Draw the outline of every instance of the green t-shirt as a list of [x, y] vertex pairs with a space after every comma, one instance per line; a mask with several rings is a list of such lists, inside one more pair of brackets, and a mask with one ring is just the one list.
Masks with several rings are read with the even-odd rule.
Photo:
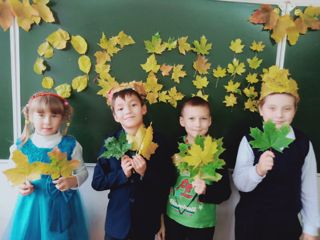
[[174, 187], [171, 188], [168, 200], [167, 207], [167, 213], [168, 217], [169, 217], [182, 225], [193, 228], [203, 228], [212, 227], [216, 225], [216, 205], [209, 203], [204, 203], [199, 201], [199, 197], [194, 191], [192, 184], [192, 180], [189, 176], [188, 172], [182, 174], [185, 176], [179, 175], [176, 183]]

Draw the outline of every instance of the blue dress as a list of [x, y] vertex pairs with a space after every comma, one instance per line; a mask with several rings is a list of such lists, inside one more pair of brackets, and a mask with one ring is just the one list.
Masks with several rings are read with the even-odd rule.
[[[31, 181], [34, 187], [34, 192], [26, 197], [19, 194], [14, 213], [10, 233], [9, 240], [84, 240], [89, 239], [87, 227], [83, 210], [78, 190], [69, 190], [62, 192], [58, 190], [52, 182], [51, 176], [47, 175], [42, 175], [40, 180]], [[53, 150], [50, 148], [39, 148], [29, 139], [21, 148], [17, 142], [18, 149], [27, 155], [30, 163], [38, 161], [47, 163], [51, 163], [47, 153]], [[58, 146], [61, 152], [66, 152], [69, 161], [76, 143], [74, 138], [70, 136], [64, 136]]]

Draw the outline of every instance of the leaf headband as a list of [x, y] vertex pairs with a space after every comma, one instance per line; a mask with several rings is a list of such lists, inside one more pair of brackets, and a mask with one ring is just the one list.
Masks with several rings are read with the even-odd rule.
[[33, 100], [39, 97], [48, 96], [50, 96], [58, 98], [62, 102], [64, 106], [68, 106], [69, 104], [69, 103], [66, 99], [55, 93], [47, 92], [38, 92], [31, 96], [28, 102], [28, 105], [30, 105]]

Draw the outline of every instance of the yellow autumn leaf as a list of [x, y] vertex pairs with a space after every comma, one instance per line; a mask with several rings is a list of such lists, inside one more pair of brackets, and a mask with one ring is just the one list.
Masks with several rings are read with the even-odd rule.
[[147, 59], [146, 63], [142, 64], [139, 65], [143, 68], [141, 69], [144, 69], [148, 74], [148, 72], [152, 72], [157, 73], [159, 71], [160, 67], [161, 66], [157, 64], [157, 61], [154, 54], [153, 54], [151, 55], [147, 58]]
[[239, 39], [233, 40], [232, 40], [229, 47], [233, 52], [238, 53], [242, 53], [243, 51], [243, 49], [245, 45], [242, 44], [242, 40], [238, 38]]
[[83, 76], [78, 76], [73, 79], [71, 85], [72, 85], [72, 89], [77, 90], [75, 91], [80, 92], [83, 91], [86, 87], [87, 89], [88, 84], [88, 80], [89, 76], [87, 75], [81, 75]]
[[254, 57], [250, 59], [249, 57], [247, 60], [247, 61], [249, 65], [249, 67], [253, 69], [258, 69], [256, 68], [260, 67], [261, 64], [263, 60], [258, 58], [255, 56]]
[[10, 27], [12, 24], [14, 19], [14, 15], [13, 10], [9, 2], [2, 2], [4, 1], [0, 2], [0, 25], [4, 31], [5, 31], [10, 28]]
[[196, 94], [192, 94], [192, 96], [196, 96], [200, 97], [205, 100], [208, 101], [208, 99], [209, 95], [204, 94], [200, 89]]
[[98, 64], [96, 65], [95, 66], [95, 71], [100, 75], [98, 76], [102, 79], [106, 79], [104, 80], [111, 78], [111, 77], [110, 73], [109, 75], [110, 69], [111, 68], [109, 64], [105, 65], [107, 64]]
[[[287, 36], [288, 40], [291, 45], [295, 45], [298, 40], [299, 36], [300, 36], [299, 31], [296, 26], [292, 27], [289, 27], [287, 30]], [[320, 24], [319, 25], [320, 27]]]
[[168, 65], [164, 64], [162, 65], [161, 65], [160, 69], [162, 76], [169, 76], [170, 73], [173, 68], [173, 66]]
[[104, 64], [108, 61], [111, 61], [111, 59], [107, 52], [105, 51], [98, 51], [93, 55], [96, 57], [96, 61], [97, 65], [100, 64]]
[[257, 73], [252, 73], [254, 74], [250, 73], [246, 76], [246, 81], [247, 79], [248, 83], [253, 84], [258, 82]]
[[13, 186], [17, 186], [24, 183], [24, 182], [29, 181], [40, 179], [41, 175], [42, 174], [47, 171], [46, 170], [47, 164], [41, 162], [37, 162], [29, 163], [28, 158], [27, 156], [23, 154], [20, 150], [15, 150], [12, 155], [12, 159], [14, 162], [16, 166], [13, 168], [8, 169], [4, 171], [3, 172], [7, 179], [11, 182]]
[[234, 93], [236, 93], [240, 91], [239, 89], [240, 85], [240, 82], [235, 82], [234, 84], [233, 80], [229, 80], [231, 81], [228, 81], [228, 85], [224, 86], [227, 92]]
[[85, 39], [81, 36], [79, 35], [75, 35], [77, 36], [72, 36], [71, 39], [71, 43], [74, 49], [80, 54], [85, 54], [87, 50], [87, 43]]
[[60, 28], [56, 31], [52, 33], [48, 36], [46, 40], [51, 44], [51, 46], [55, 48], [56, 49], [62, 49], [66, 48], [67, 41], [70, 39], [69, 33]]
[[146, 92], [155, 92], [155, 93], [159, 91], [163, 88], [163, 85], [158, 83], [158, 80], [156, 76], [153, 72], [150, 72], [147, 79], [146, 83], [144, 85]]
[[258, 94], [255, 89], [254, 87], [247, 87], [243, 89], [243, 93], [249, 98], [254, 98], [258, 96]]
[[39, 16], [42, 20], [46, 22], [51, 23], [55, 21], [54, 17], [50, 9], [46, 4], [47, 3], [39, 1], [37, 2], [33, 1], [32, 7], [38, 11], [39, 15]]
[[188, 38], [187, 36], [185, 37], [181, 37], [178, 39], [178, 43], [179, 47], [178, 48], [180, 53], [184, 55], [187, 54], [185, 53], [191, 50], [191, 45], [187, 42]]
[[176, 48], [177, 46], [177, 40], [173, 40], [175, 39], [170, 37], [167, 42], [165, 42], [166, 47], [168, 51], [170, 51]]
[[158, 97], [159, 102], [165, 102], [166, 103], [170, 98], [168, 95], [167, 91], [161, 91], [163, 92], [159, 92]]
[[146, 100], [150, 103], [148, 104], [153, 104], [158, 102], [158, 96], [159, 96], [158, 92], [148, 92], [146, 98]]
[[198, 74], [207, 74], [208, 72], [208, 70], [211, 66], [211, 64], [206, 62], [209, 60], [205, 58], [207, 57], [200, 55], [199, 56], [198, 54], [196, 62], [195, 60], [192, 67], [198, 72], [200, 73]]
[[264, 50], [265, 46], [265, 44], [261, 41], [257, 42], [254, 40], [251, 44], [250, 48], [252, 51], [261, 52]]
[[40, 56], [44, 56], [46, 58], [51, 58], [53, 55], [53, 49], [47, 41], [46, 41], [40, 45], [37, 50], [37, 51], [39, 55]]
[[64, 98], [69, 98], [71, 95], [71, 86], [68, 84], [62, 84], [60, 85], [56, 87], [55, 86], [55, 91], [56, 91], [58, 95], [62, 96]]
[[50, 175], [53, 180], [57, 179], [60, 177], [67, 177], [72, 176], [72, 174], [73, 170], [74, 170], [80, 166], [80, 161], [78, 160], [68, 160], [67, 158], [67, 154], [63, 152], [61, 152], [59, 148], [55, 147], [52, 151], [48, 153], [49, 159], [50, 157], [51, 162], [48, 167], [48, 175]]
[[246, 110], [248, 110], [252, 112], [257, 112], [258, 110], [258, 105], [257, 101], [249, 98], [244, 104]]
[[216, 69], [213, 69], [213, 76], [216, 78], [222, 78], [226, 76], [226, 69], [221, 67], [219, 64]]
[[168, 103], [169, 103], [174, 107], [178, 106], [177, 105], [177, 101], [181, 100], [182, 98], [183, 100], [184, 95], [181, 93], [177, 91], [176, 87], [172, 87], [168, 92], [168, 98], [169, 96]]
[[181, 64], [177, 64], [179, 65], [174, 65], [173, 68], [171, 79], [175, 81], [173, 82], [180, 83], [180, 78], [185, 77], [186, 75], [186, 73], [183, 69], [182, 71], [183, 65]]
[[102, 88], [103, 89], [101, 89], [96, 93], [99, 95], [101, 95], [105, 97], [107, 96], [109, 91], [114, 87], [118, 86], [120, 84], [113, 78], [109, 78], [108, 80], [100, 79], [98, 79], [98, 86]]
[[149, 40], [144, 41], [145, 47], [148, 53], [162, 54], [163, 50], [164, 52], [167, 47], [167, 45], [166, 43], [162, 43], [162, 41], [161, 37], [159, 33], [155, 33], [152, 37], [151, 41]]
[[153, 140], [153, 129], [151, 123], [148, 128], [146, 130], [144, 135], [143, 140], [139, 148], [138, 154], [142, 155], [142, 156], [148, 160], [150, 160], [151, 155], [154, 154], [158, 146], [158, 144], [154, 143]]
[[200, 145], [194, 144], [193, 143], [188, 151], [188, 155], [187, 155], [183, 157], [183, 161], [187, 163], [190, 166], [194, 167], [194, 168], [202, 166], [207, 164], [213, 161], [215, 153], [218, 151], [218, 147], [217, 142], [213, 140], [210, 136], [206, 136], [204, 141], [204, 145], [203, 150]]
[[85, 55], [83, 55], [79, 57], [78, 62], [79, 69], [83, 72], [88, 74], [90, 72], [91, 66], [91, 61], [89, 57]]
[[229, 74], [230, 73], [233, 76], [237, 74], [237, 75], [241, 75], [246, 71], [245, 66], [245, 64], [241, 62], [240, 63], [238, 59], [233, 59], [232, 63], [229, 63], [228, 66], [227, 70]]
[[17, 21], [19, 26], [26, 31], [29, 31], [31, 26], [34, 22], [34, 17], [39, 17], [39, 14], [37, 10], [35, 9], [30, 5], [29, 1], [25, 1], [21, 2], [17, 0], [10, 0], [10, 3], [15, 16], [17, 17]]
[[45, 67], [44, 62], [42, 58], [37, 58], [33, 68], [34, 72], [38, 74], [38, 75], [42, 75], [40, 74], [44, 73], [42, 72], [46, 70], [46, 65]]
[[283, 15], [285, 16], [280, 16], [278, 21], [276, 25], [273, 30], [271, 37], [278, 43], [285, 37], [287, 33], [287, 29], [293, 27], [295, 27], [295, 23], [294, 22], [289, 15]]
[[102, 38], [101, 36], [100, 41], [98, 45], [102, 48], [107, 51], [108, 55], [113, 56], [113, 54], [115, 54], [120, 51], [120, 47], [119, 49], [116, 45], [118, 44], [118, 38], [116, 37], [110, 38], [108, 41], [108, 39], [103, 32], [102, 34]]
[[232, 93], [230, 95], [226, 95], [225, 98], [226, 99], [222, 102], [225, 103], [226, 107], [232, 107], [237, 104], [237, 100], [236, 96]]
[[49, 77], [45, 77], [42, 79], [42, 83], [41, 84], [43, 88], [47, 89], [51, 89], [53, 87], [54, 83], [54, 82], [53, 78]]
[[208, 83], [209, 83], [206, 76], [202, 77], [198, 75], [197, 75], [195, 80], [192, 81], [193, 85], [198, 89], [203, 89], [201, 88], [207, 87]]
[[122, 49], [125, 46], [130, 45], [135, 43], [135, 42], [132, 37], [126, 34], [122, 31], [118, 33], [118, 43]]
[[126, 138], [128, 142], [131, 146], [131, 150], [134, 151], [138, 151], [141, 145], [146, 132], [146, 129], [144, 125], [141, 125], [138, 129], [135, 135], [126, 134]]

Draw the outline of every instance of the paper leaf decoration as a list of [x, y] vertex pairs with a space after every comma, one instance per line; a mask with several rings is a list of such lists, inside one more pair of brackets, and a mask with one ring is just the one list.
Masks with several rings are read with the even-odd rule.
[[276, 125], [270, 120], [263, 124], [263, 131], [262, 131], [258, 128], [250, 128], [250, 136], [253, 137], [253, 140], [249, 142], [252, 147], [258, 149], [263, 152], [271, 148], [279, 152], [282, 152], [284, 148], [287, 148], [289, 144], [293, 142], [293, 139], [287, 138], [287, 136], [290, 131], [290, 127], [287, 125], [285, 125], [279, 128], [276, 128]]
[[78, 160], [68, 160], [67, 158], [67, 154], [60, 151], [58, 147], [55, 147], [52, 151], [48, 153], [48, 155], [51, 161], [47, 169], [47, 174], [50, 175], [53, 180], [57, 179], [61, 177], [67, 177], [72, 176], [72, 174], [73, 170], [74, 170], [80, 166], [80, 161]]
[[118, 138], [114, 137], [110, 137], [105, 140], [104, 146], [106, 150], [106, 151], [102, 153], [100, 157], [110, 158], [113, 157], [119, 160], [127, 151], [131, 149], [131, 144], [129, 144], [126, 138], [126, 135], [124, 131], [122, 131], [119, 136]]
[[40, 162], [29, 163], [27, 156], [22, 153], [21, 151], [17, 150], [15, 150], [12, 155], [12, 159], [16, 165], [14, 168], [8, 169], [4, 171], [3, 172], [10, 182], [15, 186], [22, 184], [28, 180], [29, 181], [40, 179], [42, 173], [46, 171], [47, 164]]

